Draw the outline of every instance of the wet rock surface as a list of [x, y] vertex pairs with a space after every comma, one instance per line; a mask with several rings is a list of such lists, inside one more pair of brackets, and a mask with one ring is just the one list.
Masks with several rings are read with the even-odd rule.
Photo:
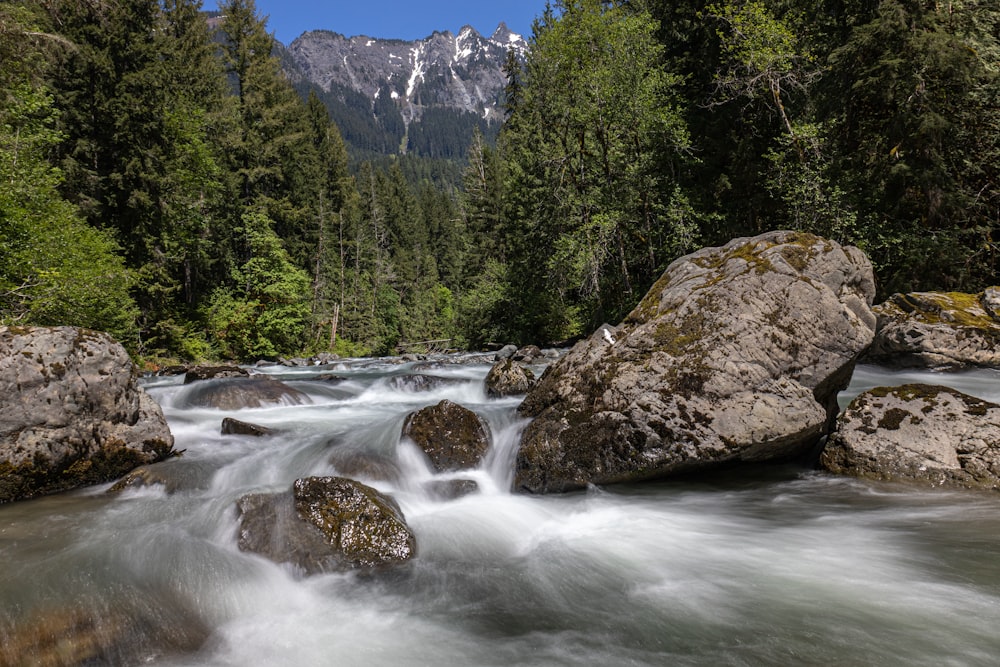
[[1000, 303], [1000, 289], [990, 288], [978, 294], [931, 292], [896, 294], [874, 308], [878, 321], [876, 336], [866, 357], [866, 361], [892, 367], [925, 367], [943, 369], [958, 369], [972, 367], [1000, 368], [1000, 318], [997, 314]]
[[485, 387], [489, 396], [502, 397], [527, 393], [535, 384], [536, 380], [533, 372], [517, 363], [512, 359], [504, 359], [496, 363], [490, 370], [485, 379]]
[[261, 407], [269, 405], [298, 405], [310, 403], [306, 394], [278, 380], [262, 377], [233, 378], [210, 380], [193, 384], [187, 389], [183, 399], [185, 406], [211, 408], [222, 410], [236, 410]]
[[416, 555], [416, 541], [395, 500], [356, 481], [340, 477], [312, 477], [296, 480], [291, 492], [278, 494], [253, 494], [242, 497], [237, 504], [240, 517], [239, 546], [241, 550], [258, 553], [278, 563], [290, 563], [307, 574], [358, 569], [379, 569], [403, 563]]
[[896, 387], [871, 389], [855, 398], [838, 420], [837, 429], [823, 450], [820, 460], [822, 466], [831, 472], [879, 480], [912, 481], [937, 486], [1000, 489], [1000, 406], [946, 387], [921, 384], [912, 384]]
[[185, 372], [184, 384], [189, 384], [195, 382], [206, 380], [239, 377], [250, 377], [249, 371], [241, 367], [230, 365], [224, 365], [222, 366], [195, 366], [187, 369]]
[[232, 418], [225, 418], [222, 422], [220, 431], [222, 435], [242, 435], [254, 437], [260, 437], [274, 434], [274, 429], [251, 423], [242, 421]]
[[521, 405], [521, 414], [535, 418], [524, 431], [516, 461], [515, 487], [532, 492], [564, 491], [595, 484], [635, 481], [724, 466], [788, 459], [811, 451], [831, 426], [838, 410], [835, 396], [849, 381], [857, 359], [872, 341], [876, 319], [870, 309], [875, 290], [871, 264], [860, 250], [806, 234], [774, 232], [756, 237], [735, 240], [720, 248], [707, 248], [675, 261], [619, 327], [603, 327], [552, 365]]
[[137, 370], [123, 347], [106, 334], [70, 327], [0, 327], [0, 503], [112, 481], [138, 466], [165, 459], [173, 454], [173, 438], [159, 406], [137, 384]]
[[479, 464], [489, 447], [489, 434], [483, 421], [472, 411], [448, 400], [438, 403], [408, 415], [401, 433], [412, 440], [429, 458], [436, 473], [472, 468]]

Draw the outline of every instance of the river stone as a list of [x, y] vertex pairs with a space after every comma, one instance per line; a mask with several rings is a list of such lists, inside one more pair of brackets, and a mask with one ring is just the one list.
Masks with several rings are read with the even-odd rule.
[[252, 494], [239, 499], [240, 526], [239, 545], [241, 550], [258, 553], [278, 563], [289, 563], [307, 573], [382, 568], [403, 563], [416, 555], [416, 542], [395, 500], [359, 482], [339, 477], [312, 477], [296, 481], [291, 492], [276, 494]]
[[224, 418], [222, 422], [220, 431], [222, 435], [242, 435], [254, 437], [260, 437], [273, 434], [274, 430], [270, 428], [255, 424], [238, 420], [233, 418]]
[[306, 394], [278, 380], [265, 377], [252, 377], [248, 378], [229, 378], [203, 381], [191, 385], [186, 389], [182, 403], [186, 407], [200, 407], [231, 411], [250, 408], [258, 408], [271, 405], [296, 405], [307, 404], [310, 400]]
[[838, 428], [824, 449], [820, 461], [822, 466], [831, 472], [873, 479], [922, 482], [934, 486], [956, 486], [974, 488], [1000, 489], [1000, 406], [946, 387], [920, 384], [913, 384], [892, 388], [875, 388], [857, 396], [838, 420]]
[[488, 396], [501, 397], [521, 394], [525, 394], [535, 385], [535, 378], [533, 373], [511, 359], [504, 359], [496, 363], [490, 370], [485, 379], [485, 385]]
[[974, 366], [1000, 368], [1000, 320], [996, 316], [997, 288], [991, 288], [979, 294], [932, 292], [894, 294], [885, 302], [875, 307], [878, 323], [875, 339], [867, 356], [868, 361], [894, 367], [926, 367], [942, 369], [955, 369]]
[[454, 471], [476, 467], [488, 450], [489, 438], [487, 429], [480, 418], [472, 411], [448, 400], [407, 415], [401, 434], [408, 437], [427, 454], [436, 472]]
[[395, 375], [388, 380], [388, 387], [394, 390], [408, 392], [424, 392], [437, 390], [447, 386], [453, 386], [464, 381], [458, 378], [447, 378], [443, 377], [419, 374]]
[[338, 446], [333, 449], [328, 461], [340, 475], [348, 478], [375, 481], [397, 482], [401, 475], [400, 469], [394, 460], [384, 456], [347, 446]]
[[137, 383], [137, 369], [122, 346], [106, 334], [70, 327], [0, 327], [0, 503], [112, 481], [138, 466], [164, 459], [173, 454], [173, 439], [160, 408]]
[[521, 414], [535, 418], [524, 431], [516, 462], [515, 487], [532, 492], [566, 491], [587, 485], [635, 481], [748, 462], [765, 462], [792, 458], [813, 450], [836, 418], [838, 391], [847, 386], [858, 356], [872, 341], [876, 319], [870, 309], [875, 290], [871, 263], [860, 250], [810, 235], [784, 231], [735, 240], [720, 248], [707, 248], [675, 261], [618, 328], [602, 327], [553, 364], [520, 406]]

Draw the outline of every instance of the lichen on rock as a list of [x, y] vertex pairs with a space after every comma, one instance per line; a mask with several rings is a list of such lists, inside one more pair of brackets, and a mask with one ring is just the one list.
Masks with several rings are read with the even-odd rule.
[[72, 327], [0, 327], [0, 503], [111, 481], [141, 465], [163, 460], [173, 454], [173, 438], [160, 408], [137, 383], [137, 369], [122, 346], [105, 334]]
[[838, 420], [837, 429], [825, 447], [820, 458], [821, 465], [830, 472], [879, 480], [910, 481], [936, 486], [1000, 489], [1000, 406], [946, 387], [922, 384], [910, 384], [897, 387], [879, 387], [863, 393], [854, 399]]
[[786, 459], [812, 449], [827, 430], [837, 413], [836, 393], [848, 383], [858, 356], [871, 342], [876, 321], [870, 309], [875, 290], [871, 264], [861, 251], [810, 235], [791, 232], [776, 232], [735, 240], [720, 248], [707, 248], [674, 261], [619, 327], [602, 327], [552, 366], [521, 404], [521, 413], [534, 419], [524, 431], [516, 465], [515, 486], [531, 492], [563, 491], [584, 486], [655, 478], [730, 464]]
[[997, 288], [989, 288], [978, 294], [951, 292], [919, 292], [894, 295], [874, 308], [878, 321], [875, 339], [867, 355], [867, 360], [884, 365], [898, 367], [928, 367], [940, 369], [957, 369], [971, 367], [1000, 368], [1000, 322], [995, 305], [1000, 301]]

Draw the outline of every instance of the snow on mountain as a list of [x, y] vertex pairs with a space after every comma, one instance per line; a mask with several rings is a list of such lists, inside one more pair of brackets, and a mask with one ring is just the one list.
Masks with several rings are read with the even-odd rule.
[[288, 46], [287, 53], [304, 77], [324, 90], [345, 89], [355, 91], [375, 103], [383, 94], [394, 100], [406, 125], [420, 118], [426, 109], [435, 108], [472, 112], [489, 121], [501, 120], [503, 112], [503, 91], [507, 81], [502, 69], [509, 49], [523, 59], [528, 43], [501, 23], [490, 37], [484, 37], [470, 26], [464, 26], [456, 36], [450, 32], [436, 32], [423, 40], [411, 41], [380, 39], [363, 36], [346, 37], [338, 33], [322, 30], [306, 32]]

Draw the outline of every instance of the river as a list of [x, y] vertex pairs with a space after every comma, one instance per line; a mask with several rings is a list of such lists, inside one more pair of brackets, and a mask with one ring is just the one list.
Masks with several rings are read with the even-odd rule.
[[[183, 456], [166, 462], [183, 487], [168, 495], [161, 485], [108, 495], [106, 486], [0, 507], [0, 632], [49, 609], [73, 609], [108, 633], [119, 615], [130, 616], [135, 644], [166, 634], [186, 650], [146, 650], [141, 663], [168, 666], [290, 666], [737, 665], [996, 665], [1000, 657], [1000, 494], [935, 490], [841, 478], [801, 467], [781, 466], [706, 478], [601, 488], [541, 498], [510, 493], [513, 459], [522, 422], [515, 414], [518, 399], [488, 399], [483, 389], [486, 364], [413, 365], [357, 359], [322, 369], [265, 369], [309, 395], [309, 404], [227, 412], [189, 407], [186, 387], [167, 377], [147, 380], [147, 390], [162, 405]], [[336, 474], [329, 455], [338, 447], [397, 455], [403, 474], [397, 483], [371, 482], [396, 498], [418, 540], [418, 558], [393, 575], [327, 574], [307, 577], [237, 548], [236, 500], [247, 492], [286, 491], [297, 477]], [[398, 441], [406, 414], [446, 398], [469, 407], [488, 420], [493, 448], [480, 469], [470, 473], [480, 492], [454, 500], [439, 499], [426, 491], [433, 476], [414, 447]], [[861, 365], [842, 401], [868, 387], [914, 381], [944, 383], [1000, 403], [1000, 373], [985, 370], [959, 374], [901, 373]], [[220, 422], [228, 416], [274, 428], [279, 434], [263, 438], [220, 435]], [[445, 379], [428, 391], [415, 391], [397, 378], [417, 372]], [[338, 384], [315, 381], [320, 371], [347, 378]]]

